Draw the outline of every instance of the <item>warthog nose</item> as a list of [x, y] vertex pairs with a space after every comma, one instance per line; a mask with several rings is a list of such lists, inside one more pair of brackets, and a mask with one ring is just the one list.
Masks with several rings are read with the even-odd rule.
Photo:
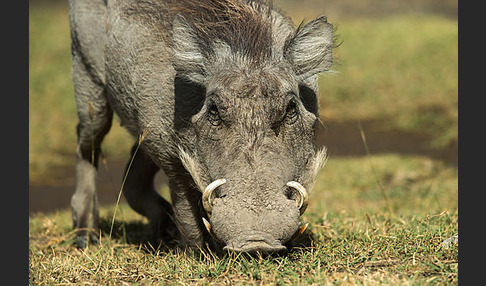
[[237, 247], [233, 245], [228, 245], [223, 248], [224, 251], [231, 252], [242, 252], [250, 254], [286, 254], [288, 251], [287, 247], [278, 244], [276, 245], [272, 245], [262, 240], [253, 240], [248, 242], [241, 246]]

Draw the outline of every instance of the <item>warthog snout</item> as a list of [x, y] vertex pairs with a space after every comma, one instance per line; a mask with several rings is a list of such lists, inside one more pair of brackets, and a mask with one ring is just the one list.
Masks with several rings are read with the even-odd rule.
[[[230, 252], [245, 252], [250, 254], [254, 254], [258, 253], [263, 254], [286, 254], [289, 249], [280, 242], [281, 241], [263, 238], [269, 235], [266, 233], [261, 233], [259, 234], [254, 234], [242, 240], [232, 241], [230, 245], [226, 245], [223, 247], [223, 251]], [[208, 231], [218, 243], [223, 244], [214, 234], [212, 230], [211, 224], [204, 218], [203, 219], [204, 224]], [[296, 239], [305, 231], [309, 224], [305, 224], [304, 226], [300, 227], [297, 231], [289, 241], [290, 242]]]
[[298, 219], [304, 212], [308, 204], [308, 195], [306, 189], [300, 183], [293, 181], [288, 182], [278, 190], [272, 188], [272, 192], [256, 188], [250, 192], [234, 188], [225, 178], [212, 181], [204, 190], [202, 196], [203, 207], [207, 212], [211, 222], [203, 218], [204, 225], [213, 238], [222, 246], [224, 251], [231, 252], [244, 252], [252, 254], [258, 253], [263, 254], [285, 254], [288, 250], [286, 246], [305, 231], [307, 225], [301, 227]]

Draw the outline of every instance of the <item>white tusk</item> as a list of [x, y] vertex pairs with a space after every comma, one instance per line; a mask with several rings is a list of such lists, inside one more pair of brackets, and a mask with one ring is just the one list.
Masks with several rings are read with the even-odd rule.
[[302, 234], [307, 228], [309, 224], [310, 223], [306, 223], [305, 225], [299, 228], [299, 229], [293, 236], [289, 241], [292, 242], [302, 235]]
[[310, 223], [306, 223], [304, 226], [299, 229], [298, 233], [299, 237], [307, 228], [309, 224]]
[[213, 191], [218, 187], [226, 183], [226, 179], [217, 179], [208, 185], [205, 189], [202, 196], [202, 200], [204, 209], [209, 213], [211, 213], [212, 209], [212, 204], [211, 199]]
[[296, 202], [296, 205], [299, 209], [301, 214], [303, 214], [308, 204], [308, 197], [306, 189], [300, 183], [293, 181], [291, 181], [286, 184], [289, 187], [296, 189], [299, 193], [300, 196]]
[[203, 217], [202, 220], [207, 230], [213, 239], [217, 242], [221, 244], [223, 243], [214, 235], [214, 234], [212, 230], [211, 224]]
[[202, 219], [205, 226], [209, 233], [210, 233], [212, 232], [210, 223], [203, 217]]

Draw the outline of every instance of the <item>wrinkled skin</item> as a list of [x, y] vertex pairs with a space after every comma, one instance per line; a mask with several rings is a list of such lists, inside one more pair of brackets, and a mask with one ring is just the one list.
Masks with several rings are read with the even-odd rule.
[[[260, 248], [280, 250], [298, 229], [300, 212], [295, 203], [292, 192], [286, 187], [286, 183], [293, 180], [299, 180], [302, 172], [313, 155], [313, 128], [318, 117], [306, 110], [296, 95], [299, 91], [294, 80], [282, 78], [283, 71], [271, 70], [254, 73], [242, 71], [234, 75], [227, 71], [221, 72], [221, 77], [214, 80], [215, 86], [208, 90], [207, 102], [201, 112], [192, 119], [197, 130], [207, 130], [198, 143], [198, 152], [201, 162], [206, 165], [211, 178], [225, 178], [228, 182], [220, 187], [215, 197], [210, 221], [215, 235], [220, 240], [230, 249], [241, 250], [251, 249], [260, 243]], [[208, 115], [208, 109], [219, 110], [219, 116]], [[219, 84], [231, 80], [231, 89]], [[214, 165], [210, 162], [221, 162]]]
[[[163, 242], [180, 233], [181, 246], [197, 250], [209, 243], [212, 249], [242, 252], [283, 253], [297, 235], [303, 231], [299, 218], [307, 207], [308, 196], [319, 170], [327, 160], [325, 150], [316, 151], [314, 143], [315, 130], [318, 123], [317, 74], [330, 68], [332, 61], [332, 25], [322, 16], [296, 29], [288, 19], [263, 5], [234, 0], [200, 1], [193, 5], [191, 1], [109, 1], [97, 0], [81, 1], [71, 0], [70, 15], [73, 56], [73, 78], [78, 114], [77, 186], [72, 199], [73, 225], [77, 230], [79, 247], [85, 247], [88, 241], [95, 241], [98, 215], [94, 180], [101, 141], [109, 130], [114, 112], [133, 136], [141, 140], [125, 183], [124, 195], [132, 208], [149, 219], [156, 241]], [[153, 177], [161, 169], [168, 175], [172, 206], [158, 195], [153, 188]]]

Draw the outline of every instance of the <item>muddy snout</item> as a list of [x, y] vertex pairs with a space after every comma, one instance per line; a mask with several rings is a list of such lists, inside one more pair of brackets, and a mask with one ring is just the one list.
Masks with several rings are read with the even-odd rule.
[[222, 246], [224, 251], [233, 252], [243, 252], [251, 254], [284, 254], [288, 252], [288, 244], [301, 234], [308, 225], [301, 226], [299, 218], [308, 204], [307, 193], [304, 187], [298, 183], [291, 181], [281, 188], [262, 191], [262, 189], [243, 190], [222, 189], [227, 186], [225, 179], [218, 179], [208, 185], [203, 195], [203, 205], [209, 216], [209, 220], [203, 219], [206, 228], [215, 240]]

